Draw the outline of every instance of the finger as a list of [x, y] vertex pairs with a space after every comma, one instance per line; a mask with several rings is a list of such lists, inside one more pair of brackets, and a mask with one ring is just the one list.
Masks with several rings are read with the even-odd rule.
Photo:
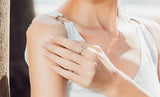
[[80, 79], [80, 76], [72, 72], [66, 70], [60, 67], [56, 66], [50, 66], [51, 70], [52, 70], [63, 77], [69, 80], [71, 80], [77, 83], [79, 83]]
[[51, 41], [63, 46], [77, 53], [80, 53], [82, 46], [82, 44], [77, 41], [68, 39], [67, 38], [56, 35], [55, 35], [49, 39], [51, 40]]
[[[73, 71], [75, 73], [82, 76], [87, 76], [88, 73], [92, 73], [90, 71], [95, 68], [93, 67], [98, 64], [96, 63], [98, 62], [92, 62], [92, 65], [88, 65], [87, 67], [87, 65], [81, 66], [73, 62], [62, 58], [56, 55], [51, 53], [48, 51], [49, 52], [45, 52], [44, 55], [45, 58], [53, 63], [56, 63], [56, 64], [57, 65], [67, 70]], [[52, 64], [54, 65], [55, 65], [55, 64]]]
[[62, 58], [54, 54], [50, 54], [52, 53], [46, 51], [44, 54], [45, 58], [47, 58], [49, 61], [53, 62], [67, 70], [69, 70], [73, 71], [78, 74], [80, 74], [81, 69], [80, 65], [77, 64], [73, 62]]
[[46, 42], [43, 46], [44, 48], [53, 53], [65, 59], [70, 60], [80, 65], [90, 65], [90, 61], [85, 57], [78, 54], [72, 51], [62, 47], [56, 46], [48, 42]]

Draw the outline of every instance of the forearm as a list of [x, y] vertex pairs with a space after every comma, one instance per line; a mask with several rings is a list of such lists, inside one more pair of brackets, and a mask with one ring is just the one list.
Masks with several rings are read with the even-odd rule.
[[117, 79], [115, 86], [116, 85], [115, 89], [114, 87], [113, 90], [108, 92], [108, 91], [104, 94], [108, 97], [152, 97], [148, 95], [142, 88], [137, 85], [129, 78], [125, 78], [120, 75]]
[[124, 85], [123, 83], [120, 88], [116, 94], [116, 97], [151, 97], [147, 94], [140, 88], [131, 82], [127, 81], [125, 83], [124, 81]]

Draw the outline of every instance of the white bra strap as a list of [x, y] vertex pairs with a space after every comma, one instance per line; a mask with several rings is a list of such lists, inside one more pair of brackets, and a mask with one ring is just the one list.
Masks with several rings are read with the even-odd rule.
[[67, 18], [60, 13], [56, 11], [47, 13], [46, 14], [50, 16], [55, 17], [56, 20], [64, 25], [65, 22], [60, 19], [60, 17], [65, 18]]

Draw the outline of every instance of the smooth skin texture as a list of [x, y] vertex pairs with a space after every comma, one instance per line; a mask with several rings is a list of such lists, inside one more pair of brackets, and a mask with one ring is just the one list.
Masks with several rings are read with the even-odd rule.
[[33, 20], [32, 24], [29, 28], [27, 32], [27, 44], [28, 52], [29, 66], [29, 70], [31, 86], [31, 97], [66, 97], [66, 86], [67, 80], [61, 77], [57, 74], [52, 72], [49, 68], [48, 65], [52, 65], [54, 63], [48, 62], [48, 61], [44, 59], [43, 54], [44, 50], [41, 46], [43, 42], [47, 41], [51, 36], [56, 34], [57, 35], [61, 36], [66, 37], [66, 33], [65, 29], [62, 24], [59, 23], [52, 19], [47, 16], [43, 15], [44, 16], [37, 17]]
[[[133, 95], [137, 97], [150, 97], [142, 89], [135, 84], [134, 83], [129, 77], [117, 69], [111, 62], [100, 47], [96, 45], [90, 45], [85, 42], [84, 43], [80, 42], [76, 42], [72, 40], [66, 39], [62, 37], [57, 36], [53, 36], [55, 37], [51, 39], [51, 42], [46, 42], [46, 43], [42, 45], [46, 50], [47, 52], [44, 53], [45, 58], [50, 61], [59, 65], [60, 66], [56, 66], [54, 65], [50, 66], [55, 72], [59, 74], [65, 78], [73, 81], [83, 87], [103, 94], [107, 96], [108, 97], [133, 97], [130, 95]], [[84, 52], [80, 55], [79, 53], [81, 50], [81, 46], [84, 45], [87, 47]], [[132, 88], [132, 90], [128, 93], [122, 90], [126, 90], [128, 88]], [[64, 47], [56, 46], [55, 46], [51, 43], [56, 43], [62, 46]], [[124, 83], [123, 85], [121, 84]]]
[[[138, 58], [139, 54], [138, 43], [135, 38], [136, 37], [134, 33], [126, 33], [120, 34], [122, 38], [116, 37], [117, 33], [115, 30], [116, 28], [115, 24], [116, 18], [115, 19], [116, 13], [117, 4], [115, 0], [76, 0], [69, 0], [61, 6], [58, 11], [62, 13], [70, 20], [71, 20], [75, 23], [81, 34], [90, 45], [92, 44], [99, 45], [115, 67], [126, 75], [133, 79], [137, 72], [139, 68], [139, 64], [140, 62]], [[66, 86], [67, 80], [55, 72], [52, 72], [49, 67], [54, 65], [59, 66], [59, 64], [56, 64], [53, 59], [49, 61], [43, 56], [46, 51], [42, 46], [43, 42], [49, 41], [50, 37], [56, 35], [67, 38], [67, 33], [63, 25], [52, 18], [45, 15], [42, 15], [35, 18], [32, 23], [27, 32], [27, 43], [29, 62], [29, 68], [31, 87], [31, 97], [66, 97]], [[148, 97], [141, 89], [139, 89], [136, 85], [129, 81], [124, 81], [125, 77], [118, 74], [118, 78], [116, 79], [123, 81], [127, 84], [128, 87], [125, 87], [115, 92], [115, 97], [117, 97], [116, 94], [122, 95], [124, 97], [131, 97], [136, 91], [137, 97]], [[149, 25], [147, 27], [150, 31], [155, 41], [160, 55], [160, 47], [159, 43], [160, 39], [160, 30], [159, 25], [154, 22], [149, 21], [145, 24]], [[62, 47], [56, 43], [52, 43], [52, 46], [55, 46]], [[85, 65], [85, 69], [95, 70], [87, 67], [89, 63]], [[79, 66], [75, 64], [73, 67], [72, 66], [73, 70], [78, 71], [74, 66]], [[137, 55], [136, 59], [130, 55], [133, 54]], [[126, 56], [121, 57], [123, 53], [127, 53]], [[88, 58], [91, 58], [95, 56], [85, 56]], [[125, 91], [129, 86], [130, 91]], [[93, 89], [102, 90], [99, 87]], [[120, 48], [123, 52], [118, 52]], [[133, 59], [129, 61], [127, 58]], [[76, 51], [79, 50], [78, 47], [77, 47]], [[95, 53], [89, 53], [91, 54], [95, 55]], [[119, 41], [115, 41], [116, 38]], [[102, 62], [100, 66], [103, 66]], [[97, 1], [102, 1], [98, 3]], [[134, 35], [134, 39], [132, 38]], [[104, 42], [105, 39], [105, 44]], [[160, 64], [160, 59], [159, 62]], [[82, 61], [85, 62], [87, 61]], [[104, 64], [107, 65], [109, 64]], [[120, 97], [122, 96], [117, 96]]]

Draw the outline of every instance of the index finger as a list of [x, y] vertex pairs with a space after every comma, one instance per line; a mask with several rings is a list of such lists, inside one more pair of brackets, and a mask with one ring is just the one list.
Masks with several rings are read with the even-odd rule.
[[81, 49], [83, 45], [79, 42], [74, 40], [68, 39], [67, 38], [56, 35], [55, 35], [50, 38], [51, 42], [54, 42], [58, 44], [71, 50], [75, 52], [80, 53]]

